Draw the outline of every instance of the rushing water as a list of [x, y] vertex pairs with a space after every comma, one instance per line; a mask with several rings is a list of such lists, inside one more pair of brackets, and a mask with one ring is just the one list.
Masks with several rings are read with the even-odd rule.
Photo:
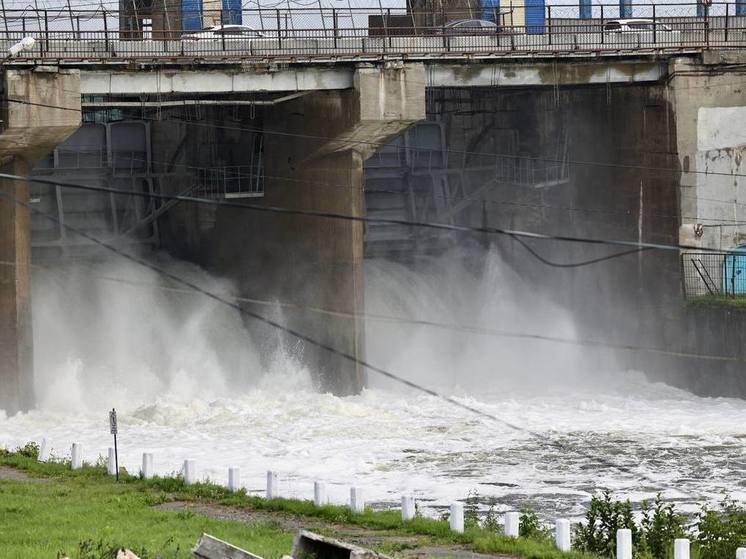
[[[371, 378], [371, 387], [359, 396], [340, 398], [314, 391], [308, 372], [299, 367], [291, 351], [260, 367], [239, 316], [193, 296], [151, 288], [158, 281], [152, 274], [108, 266], [85, 269], [39, 272], [34, 291], [38, 410], [8, 418], [0, 414], [0, 445], [13, 447], [46, 436], [57, 455], [66, 456], [73, 441], [82, 443], [86, 460], [105, 455], [110, 442], [106, 412], [114, 405], [120, 410], [120, 461], [130, 471], [138, 471], [142, 451], [154, 452], [157, 473], [177, 472], [184, 458], [196, 459], [199, 475], [225, 483], [229, 466], [241, 466], [242, 481], [249, 490], [261, 491], [266, 469], [279, 471], [282, 494], [310, 499], [313, 479], [326, 480], [332, 502], [345, 502], [349, 485], [361, 486], [369, 503], [394, 504], [402, 492], [412, 492], [432, 511], [474, 491], [486, 499], [493, 496], [501, 508], [531, 505], [548, 517], [558, 514], [577, 516], [593, 493], [605, 487], [636, 502], [660, 492], [686, 509], [726, 496], [746, 501], [746, 400], [709, 399], [647, 380], [642, 373], [588, 365], [580, 349], [546, 346], [449, 331], [427, 332], [418, 327], [368, 322], [369, 359], [407, 378], [427, 385], [518, 427], [469, 412], [443, 400]], [[428, 281], [392, 266], [372, 266], [369, 272], [368, 310], [463, 324], [479, 324], [525, 330], [540, 324], [555, 334], [573, 335], [572, 320], [546, 302], [524, 302], [497, 261], [461, 290], [442, 289], [458, 278], [428, 275]], [[230, 286], [187, 267], [168, 264], [217, 290], [230, 291]]]

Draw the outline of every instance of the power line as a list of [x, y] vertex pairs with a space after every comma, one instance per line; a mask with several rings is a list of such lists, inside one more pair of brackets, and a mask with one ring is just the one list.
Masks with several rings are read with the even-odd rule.
[[512, 422], [424, 386], [404, 378], [365, 360], [359, 359], [354, 356], [253, 311], [244, 308], [218, 295], [176, 275], [158, 266], [126, 252], [79, 229], [62, 222], [53, 215], [33, 207], [4, 192], [0, 192], [0, 196], [37, 214], [128, 260], [175, 282], [258, 321], [273, 327], [302, 341], [317, 347], [337, 357], [361, 366], [383, 377], [402, 385], [441, 400], [475, 415], [498, 423], [512, 430], [529, 435], [564, 452], [570, 451], [608, 467], [630, 475], [637, 475], [656, 485], [659, 482], [641, 473], [635, 473], [631, 468], [619, 465], [602, 457], [594, 456], [576, 447], [572, 448], [568, 445], [553, 439], [533, 430], [522, 427]]
[[373, 223], [425, 228], [452, 232], [469, 233], [482, 233], [541, 240], [547, 240], [605, 246], [619, 246], [640, 249], [652, 249], [670, 251], [691, 250], [721, 254], [723, 250], [706, 247], [678, 244], [674, 245], [639, 241], [628, 241], [613, 239], [604, 239], [563, 235], [553, 235], [485, 226], [479, 227], [388, 218], [376, 218], [310, 210], [292, 209], [284, 207], [238, 203], [222, 200], [215, 200], [183, 195], [171, 195], [156, 193], [132, 191], [100, 186], [94, 186], [48, 179], [28, 177], [0, 172], [0, 178], [80, 189], [90, 191], [164, 200], [174, 200], [207, 205], [240, 208], [246, 210], [283, 214], [325, 218], [364, 223]]

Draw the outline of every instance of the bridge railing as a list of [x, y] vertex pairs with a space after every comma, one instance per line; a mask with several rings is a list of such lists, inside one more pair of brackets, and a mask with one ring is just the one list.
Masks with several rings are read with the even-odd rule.
[[[527, 53], [545, 54], [602, 51], [674, 50], [746, 46], [746, 3], [715, 3], [704, 9], [701, 4], [634, 5], [637, 21], [620, 23], [618, 4], [596, 5], [581, 20], [577, 6], [549, 5], [542, 11], [529, 12], [535, 8], [514, 5], [508, 10], [473, 13], [464, 10], [435, 13], [414, 12], [403, 9], [339, 9], [255, 10], [200, 12], [196, 21], [189, 21], [190, 14], [181, 13], [139, 14], [132, 12], [53, 10], [6, 10], [0, 25], [0, 48], [8, 48], [28, 35], [36, 39], [35, 46], [15, 56], [21, 59], [105, 59], [235, 57], [243, 58], [359, 56], [402, 54], [424, 57], [445, 55]], [[213, 30], [181, 30], [185, 27], [200, 27], [240, 21], [244, 27]], [[467, 18], [491, 20], [495, 24], [483, 28], [463, 23]]]

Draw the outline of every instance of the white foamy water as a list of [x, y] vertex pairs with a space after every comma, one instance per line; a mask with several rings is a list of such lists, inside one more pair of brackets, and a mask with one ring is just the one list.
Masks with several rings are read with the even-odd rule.
[[[240, 466], [244, 485], [251, 491], [263, 490], [266, 469], [278, 470], [282, 495], [311, 499], [313, 480], [326, 480], [332, 502], [345, 503], [350, 485], [363, 487], [368, 502], [395, 506], [402, 492], [412, 492], [433, 511], [476, 490], [483, 498], [495, 497], [501, 509], [530, 504], [548, 518], [557, 514], [578, 515], [594, 491], [606, 488], [638, 502], [659, 492], [689, 508], [726, 496], [746, 501], [746, 400], [699, 398], [685, 391], [649, 382], [641, 372], [615, 370], [613, 361], [593, 367], [578, 348], [548, 346], [386, 323], [368, 322], [369, 360], [397, 374], [443, 392], [522, 429], [518, 430], [427, 395], [371, 377], [371, 387], [358, 396], [342, 398], [315, 392], [310, 376], [287, 352], [262, 367], [238, 314], [193, 296], [146, 287], [159, 283], [154, 274], [108, 265], [104, 268], [39, 272], [34, 290], [38, 409], [9, 418], [0, 413], [0, 446], [12, 447], [47, 436], [57, 456], [68, 456], [71, 442], [82, 442], [85, 460], [95, 461], [111, 445], [106, 412], [117, 406], [120, 423], [120, 463], [130, 471], [138, 472], [142, 452], [154, 452], [156, 473], [178, 472], [184, 459], [196, 459], [199, 476], [227, 484], [227, 467]], [[443, 274], [416, 276], [388, 265], [369, 269], [368, 312], [389, 313], [441, 321], [529, 329], [538, 321], [556, 335], [573, 335], [572, 320], [546, 302], [521, 300], [510, 275], [492, 261], [475, 280], [459, 290], [443, 290], [454, 280]], [[167, 263], [215, 290], [229, 291], [232, 287], [189, 267]]]

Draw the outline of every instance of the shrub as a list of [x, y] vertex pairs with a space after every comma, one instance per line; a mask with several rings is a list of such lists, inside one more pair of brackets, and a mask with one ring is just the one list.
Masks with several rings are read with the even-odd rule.
[[601, 497], [594, 496], [591, 500], [586, 516], [586, 523], [576, 526], [574, 536], [574, 544], [577, 549], [607, 557], [614, 556], [616, 549], [616, 533], [618, 529], [625, 528], [632, 529], [633, 541], [637, 541], [637, 527], [634, 522], [631, 503], [627, 500], [623, 502], [612, 500], [609, 491], [605, 491]]
[[746, 509], [738, 505], [729, 499], [725, 499], [715, 510], [704, 506], [698, 515], [696, 540], [700, 559], [730, 559], [735, 557], [737, 547], [746, 546]]

